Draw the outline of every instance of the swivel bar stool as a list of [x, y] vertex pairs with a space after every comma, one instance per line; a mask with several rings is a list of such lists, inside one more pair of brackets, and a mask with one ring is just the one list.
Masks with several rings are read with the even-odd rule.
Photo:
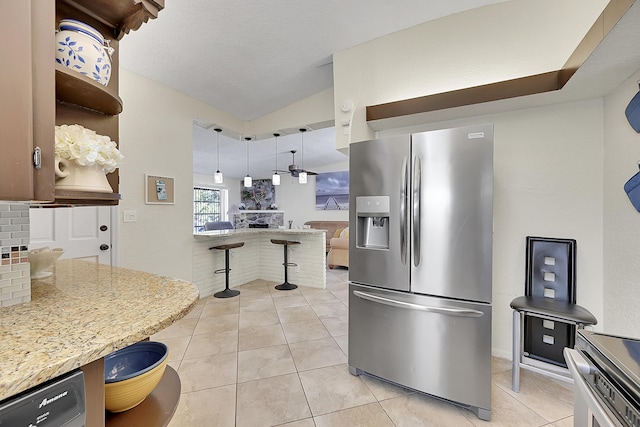
[[214, 274], [225, 273], [225, 289], [221, 291], [214, 294], [214, 297], [219, 298], [228, 298], [236, 296], [240, 294], [240, 291], [236, 290], [231, 290], [229, 287], [229, 273], [231, 270], [229, 266], [229, 250], [243, 246], [245, 242], [240, 242], [236, 243], [233, 243], [211, 247], [210, 249], [225, 250], [225, 268], [216, 270], [215, 269]]
[[286, 240], [274, 239], [270, 239], [271, 243], [276, 244], [283, 245], [284, 251], [284, 260], [283, 264], [284, 268], [284, 283], [279, 285], [275, 286], [275, 289], [280, 290], [292, 290], [298, 287], [296, 284], [292, 284], [288, 282], [288, 266], [296, 266], [297, 264], [288, 262], [288, 246], [291, 245], [300, 244], [299, 241]]

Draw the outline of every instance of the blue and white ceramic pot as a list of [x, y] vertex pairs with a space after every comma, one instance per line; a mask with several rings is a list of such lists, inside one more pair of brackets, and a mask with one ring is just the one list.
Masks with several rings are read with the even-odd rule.
[[56, 62], [82, 74], [106, 86], [111, 76], [111, 55], [114, 50], [108, 44], [98, 30], [82, 22], [71, 19], [61, 19], [56, 36]]

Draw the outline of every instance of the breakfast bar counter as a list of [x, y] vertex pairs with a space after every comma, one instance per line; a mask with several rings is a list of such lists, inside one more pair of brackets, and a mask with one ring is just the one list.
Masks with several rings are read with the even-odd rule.
[[298, 285], [325, 289], [326, 281], [326, 245], [325, 230], [311, 229], [293, 229], [255, 228], [253, 229], [223, 230], [207, 231], [194, 234], [193, 256], [194, 262], [193, 281], [198, 287], [203, 297], [208, 296], [224, 288], [224, 274], [215, 275], [213, 271], [224, 268], [224, 251], [213, 251], [208, 249], [213, 246], [241, 242], [245, 243], [243, 247], [231, 250], [231, 259], [230, 288], [259, 279], [279, 283], [283, 283], [283, 246], [270, 243], [272, 239], [300, 241], [299, 245], [289, 246], [289, 262], [297, 264], [288, 268], [289, 281]]
[[[60, 260], [53, 266], [53, 275], [47, 278], [31, 281], [31, 301], [0, 309], [0, 401], [77, 368], [83, 367], [87, 392], [88, 426], [92, 399], [99, 405], [104, 405], [104, 395], [91, 396], [92, 379], [103, 383], [100, 390], [104, 390], [103, 372], [88, 374], [85, 367], [103, 367], [103, 357], [114, 351], [143, 340], [165, 328], [186, 315], [198, 303], [199, 291], [192, 283], [158, 275], [78, 260]], [[104, 418], [104, 409], [97, 411], [97, 416]]]

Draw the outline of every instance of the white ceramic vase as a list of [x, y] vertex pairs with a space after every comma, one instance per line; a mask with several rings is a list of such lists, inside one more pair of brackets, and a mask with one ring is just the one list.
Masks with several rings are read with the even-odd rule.
[[101, 165], [85, 166], [80, 166], [74, 161], [62, 158], [56, 156], [55, 167], [56, 181], [55, 188], [65, 190], [88, 191], [97, 192], [112, 193], [113, 191], [106, 177], [104, 170]]

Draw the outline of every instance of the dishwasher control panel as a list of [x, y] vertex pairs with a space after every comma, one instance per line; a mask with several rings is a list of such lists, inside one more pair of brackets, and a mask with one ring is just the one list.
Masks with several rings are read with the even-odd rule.
[[0, 402], [0, 427], [10, 426], [65, 427], [84, 427], [86, 422], [84, 376], [82, 370], [76, 370]]

